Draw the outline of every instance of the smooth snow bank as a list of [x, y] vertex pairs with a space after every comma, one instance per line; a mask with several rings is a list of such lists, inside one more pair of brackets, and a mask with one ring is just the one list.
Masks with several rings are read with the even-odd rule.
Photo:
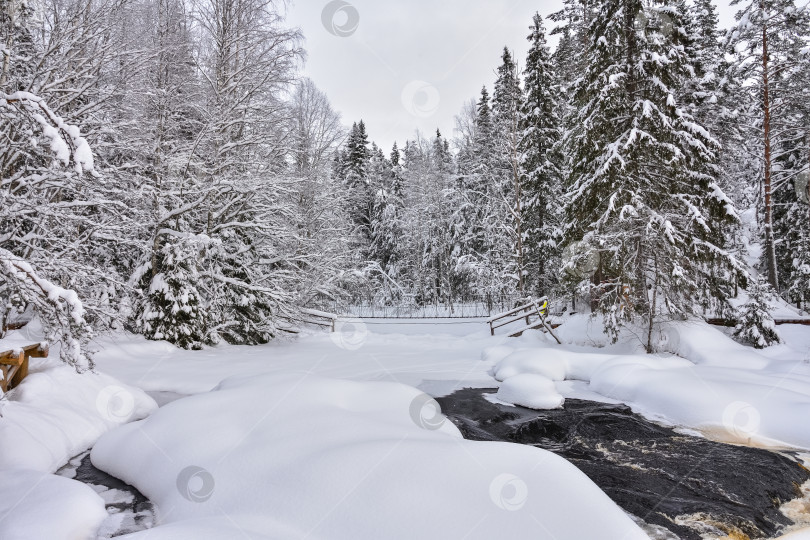
[[[690, 323], [668, 327], [666, 344], [686, 358], [667, 355], [617, 354], [609, 348], [559, 346], [536, 340], [530, 344], [520, 341], [510, 353], [501, 345], [494, 351], [484, 351], [483, 359], [501, 358], [492, 363], [491, 374], [506, 384], [524, 374], [540, 375], [556, 381], [577, 380], [588, 382], [588, 390], [625, 403], [649, 417], [675, 424], [696, 428], [717, 439], [754, 445], [810, 447], [810, 371], [805, 340], [810, 339], [806, 327], [803, 334], [788, 328], [785, 334], [801, 342], [786, 345], [767, 356], [735, 342], [722, 332], [704, 323]], [[520, 397], [526, 407], [531, 398]], [[499, 395], [502, 401], [519, 404]]]
[[534, 409], [548, 409], [561, 408], [564, 402], [564, 397], [558, 393], [553, 380], [538, 374], [527, 373], [514, 376], [505, 381], [500, 387], [496, 396], [501, 401]]
[[79, 482], [58, 476], [37, 471], [16, 469], [0, 471], [0, 537], [4, 540], [27, 540], [36, 539], [59, 540], [72, 540], [95, 539], [97, 530], [107, 515], [104, 502], [90, 487]]
[[0, 404], [0, 469], [23, 468], [52, 473], [74, 456], [90, 447], [101, 434], [121, 424], [144, 417], [157, 407], [155, 402], [141, 390], [124, 384], [107, 375], [89, 372], [82, 374], [54, 359], [32, 360], [31, 372], [18, 387], [8, 393]]
[[241, 538], [374, 538], [397, 539], [430, 538], [509, 538], [558, 539], [606, 538], [643, 539], [647, 536], [595, 485], [571, 463], [549, 452], [524, 445], [463, 440], [455, 426], [437, 412], [435, 401], [412, 387], [390, 382], [360, 382], [323, 378], [309, 374], [269, 374], [227, 379], [210, 393], [199, 394], [168, 404], [143, 421], [125, 425], [102, 436], [90, 454], [94, 465], [134, 485], [157, 505], [161, 525], [129, 537], [154, 539]]

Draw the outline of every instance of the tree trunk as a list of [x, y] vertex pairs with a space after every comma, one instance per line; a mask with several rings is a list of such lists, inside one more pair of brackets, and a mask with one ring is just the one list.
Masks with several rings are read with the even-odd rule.
[[649, 354], [653, 352], [652, 342], [652, 338], [655, 319], [655, 314], [657, 307], [657, 290], [659, 279], [659, 271], [657, 262], [657, 258], [654, 257], [654, 273], [652, 297], [650, 301], [649, 318], [646, 352]]
[[517, 113], [515, 110], [513, 114], [512, 159], [513, 178], [515, 190], [515, 218], [517, 256], [518, 284], [519, 295], [523, 296], [525, 287], [524, 278], [524, 253], [522, 239], [522, 213], [521, 196], [522, 198], [517, 149], [518, 144], [517, 129]]
[[[765, 244], [765, 255], [769, 282], [776, 292], [779, 287], [776, 264], [775, 243], [773, 229], [772, 205], [771, 164], [771, 145], [770, 122], [771, 118], [769, 88], [769, 71], [767, 23], [763, 22], [762, 74], [763, 92], [763, 110], [764, 114], [763, 123], [764, 149], [764, 222]], [[763, 16], [765, 15], [764, 4], [760, 3]]]

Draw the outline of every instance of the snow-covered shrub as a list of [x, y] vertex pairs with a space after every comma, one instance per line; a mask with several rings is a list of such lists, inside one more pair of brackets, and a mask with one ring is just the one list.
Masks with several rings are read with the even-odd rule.
[[774, 319], [771, 315], [772, 308], [769, 303], [773, 296], [768, 284], [763, 280], [750, 280], [749, 300], [738, 308], [737, 321], [734, 334], [738, 339], [759, 349], [775, 344], [781, 343], [781, 339], [776, 331]]
[[197, 265], [200, 253], [206, 249], [209, 239], [203, 235], [188, 235], [184, 237], [172, 235], [162, 246], [159, 259], [159, 272], [146, 274], [143, 279], [144, 296], [136, 309], [135, 328], [149, 339], [166, 340], [186, 349], [200, 349], [206, 340], [207, 328], [206, 313], [198, 288], [199, 274]]

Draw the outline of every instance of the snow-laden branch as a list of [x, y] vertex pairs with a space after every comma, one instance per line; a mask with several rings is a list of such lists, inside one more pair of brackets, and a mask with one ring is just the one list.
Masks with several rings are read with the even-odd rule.
[[72, 159], [74, 169], [79, 175], [86, 171], [98, 176], [94, 168], [94, 159], [90, 147], [77, 126], [68, 123], [50, 109], [45, 100], [38, 96], [29, 92], [18, 91], [11, 94], [0, 93], [0, 108], [13, 107], [17, 105], [16, 109], [26, 115], [38, 124], [43, 134], [50, 141], [50, 148], [56, 160], [64, 166], [69, 166]]

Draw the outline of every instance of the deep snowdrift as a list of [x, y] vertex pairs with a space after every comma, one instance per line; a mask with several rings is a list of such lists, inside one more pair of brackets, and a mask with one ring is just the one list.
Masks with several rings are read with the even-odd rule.
[[141, 390], [120, 382], [108, 375], [91, 372], [80, 374], [53, 358], [32, 364], [31, 372], [21, 385], [9, 393], [0, 404], [0, 470], [10, 468], [25, 468], [52, 473], [74, 456], [89, 448], [101, 434], [121, 424], [144, 417], [157, 407], [155, 402]]
[[145, 419], [106, 433], [91, 453], [94, 465], [132, 484], [158, 505], [162, 525], [142, 533], [150, 539], [249, 538], [546, 538], [550, 539], [615, 538], [647, 538], [633, 522], [576, 467], [551, 453], [530, 447], [503, 443], [482, 443], [463, 440], [454, 425], [435, 412], [435, 401], [411, 387], [388, 382], [358, 382], [320, 378], [306, 373], [230, 378], [213, 391], [172, 402]]
[[107, 515], [104, 502], [91, 488], [81, 483], [54, 475], [30, 470], [18, 469], [0, 471], [0, 536], [5, 540], [27, 540], [36, 539], [59, 540], [75, 540], [96, 537], [96, 532]]

